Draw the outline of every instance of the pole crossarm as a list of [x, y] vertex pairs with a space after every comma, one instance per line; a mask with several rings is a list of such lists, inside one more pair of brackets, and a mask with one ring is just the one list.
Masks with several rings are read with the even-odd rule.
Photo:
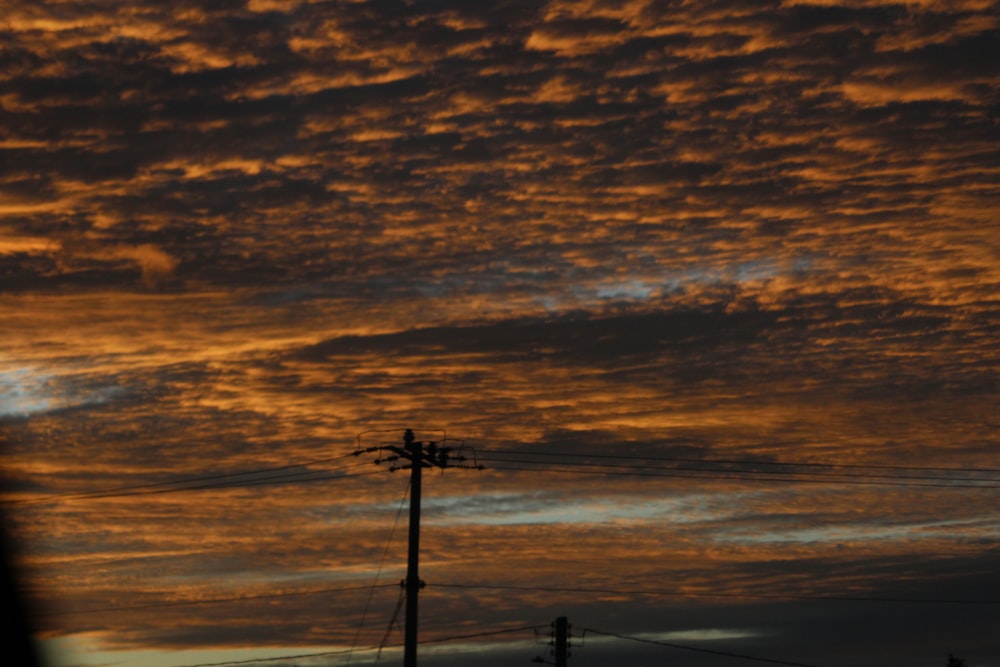
[[[441, 468], [485, 470], [486, 466], [479, 464], [474, 449], [467, 447], [462, 443], [457, 448], [458, 452], [469, 450], [473, 455], [472, 464], [465, 464], [469, 459], [461, 453], [455, 454], [456, 447], [442, 445], [438, 442], [415, 442], [412, 430], [407, 429], [404, 438], [404, 447], [385, 444], [364, 448], [360, 448], [351, 453], [354, 457], [369, 453], [391, 452], [391, 454], [381, 456], [372, 462], [377, 465], [388, 463], [394, 464], [388, 468], [389, 473], [399, 470], [412, 470], [415, 461], [420, 461], [420, 468]], [[397, 465], [401, 460], [407, 463]]]
[[[416, 460], [425, 468], [435, 467], [444, 468], [449, 467], [451, 447], [438, 447], [436, 443], [430, 442], [424, 448], [423, 443], [416, 443], [406, 449], [394, 446], [386, 447], [398, 456], [395, 460], [404, 459], [410, 461], [410, 465], [401, 467], [407, 470]], [[464, 460], [464, 457], [456, 457], [456, 460]]]

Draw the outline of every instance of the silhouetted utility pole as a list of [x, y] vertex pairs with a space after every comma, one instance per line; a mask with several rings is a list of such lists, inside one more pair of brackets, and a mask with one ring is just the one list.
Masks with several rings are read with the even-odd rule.
[[[404, 667], [416, 667], [418, 618], [418, 599], [419, 591], [425, 584], [419, 577], [419, 550], [422, 471], [426, 467], [471, 467], [469, 466], [452, 466], [451, 461], [465, 461], [463, 456], [450, 457], [451, 447], [440, 447], [435, 442], [425, 443], [416, 441], [412, 430], [406, 429], [403, 440], [404, 447], [390, 446], [384, 448], [393, 452], [394, 456], [376, 460], [376, 463], [404, 460], [410, 463], [395, 467], [390, 470], [410, 469], [409, 537], [406, 579], [400, 584], [405, 588], [406, 599], [404, 637]], [[379, 447], [365, 451], [376, 451], [383, 448]], [[481, 470], [483, 466], [471, 466]]]
[[569, 627], [567, 617], [557, 617], [555, 624], [555, 655], [556, 667], [567, 667], [568, 647], [568, 631]]
[[557, 667], [567, 667], [567, 660], [569, 656], [569, 633], [570, 627], [568, 623], [567, 617], [558, 617], [552, 625], [553, 629], [553, 641], [549, 644], [553, 647], [550, 652], [555, 658], [555, 663], [550, 662], [539, 655], [531, 661], [537, 663], [554, 665]]

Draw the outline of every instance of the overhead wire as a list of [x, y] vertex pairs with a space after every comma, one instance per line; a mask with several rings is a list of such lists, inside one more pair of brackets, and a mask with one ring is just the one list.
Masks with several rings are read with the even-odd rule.
[[794, 661], [783, 660], [745, 654], [691, 646], [621, 634], [602, 631], [591, 628], [586, 628], [581, 632], [600, 635], [642, 643], [721, 656], [793, 667], [817, 667], [816, 665]]
[[[364, 452], [360, 449], [338, 456], [309, 460], [278, 466], [262, 467], [226, 473], [180, 477], [159, 482], [119, 486], [95, 491], [52, 495], [37, 498], [15, 499], [0, 498], [0, 505], [16, 507], [33, 505], [54, 504], [83, 500], [91, 500], [194, 491], [291, 483], [303, 483], [345, 477], [363, 476], [363, 474], [339, 475], [329, 475], [329, 473], [369, 465], [364, 462], [330, 469], [298, 471], [294, 469], [334, 462], [359, 455]], [[396, 432], [387, 430], [363, 432], [368, 433]], [[261, 476], [261, 473], [277, 472], [279, 474]]]
[[268, 472], [273, 472], [334, 462], [355, 456], [354, 452], [346, 454], [304, 461], [278, 466], [260, 467], [242, 471], [193, 476], [180, 477], [160, 482], [119, 486], [97, 492], [85, 492], [46, 497], [45, 498], [8, 501], [12, 504], [28, 504], [38, 502], [44, 502], [50, 499], [68, 499], [89, 497], [95, 493], [105, 494], [110, 492], [114, 494], [181, 484], [205, 482], [245, 476]]
[[[350, 652], [344, 648], [339, 650], [276, 656], [264, 658], [246, 659], [205, 663], [177, 665], [171, 667], [220, 667], [230, 665], [238, 665], [255, 664], [271, 662], [282, 660], [307, 659], [308, 658], [343, 655]], [[368, 647], [365, 651], [373, 651], [376, 647]]]
[[[487, 449], [476, 451], [477, 460], [495, 463], [489, 469], [504, 471], [527, 471], [542, 468], [549, 472], [627, 476], [746, 481], [837, 484], [938, 488], [1000, 488], [1000, 479], [982, 476], [1000, 472], [997, 468], [942, 467], [801, 461], [766, 461], [751, 459], [705, 459], [682, 457], [536, 452]], [[323, 470], [294, 470], [338, 461], [359, 455], [360, 450], [341, 455], [234, 472], [182, 477], [164, 481], [114, 487], [100, 490], [23, 499], [0, 499], [0, 504], [13, 507], [91, 500], [230, 488], [324, 481], [337, 478], [361, 476], [363, 474], [335, 475], [331, 473], [368, 465], [360, 463]], [[667, 466], [643, 466], [594, 460], [653, 462], [676, 464]], [[923, 475], [907, 475], [867, 472], [886, 471], [934, 473]], [[741, 469], [728, 466], [746, 466], [765, 469]], [[555, 459], [555, 464], [569, 469], [556, 467], [546, 461]], [[955, 477], [959, 473], [980, 477]], [[585, 469], [600, 469], [595, 473]]]
[[[113, 490], [87, 492], [74, 494], [52, 495], [46, 497], [2, 501], [2, 504], [11, 507], [54, 504], [83, 501], [166, 494], [182, 492], [226, 489], [295, 483], [306, 483], [364, 476], [384, 472], [379, 470], [368, 473], [330, 474], [369, 465], [369, 463], [362, 462], [328, 469], [284, 472], [273, 475], [258, 476], [247, 479], [223, 479], [244, 476], [255, 475], [268, 469], [254, 470], [215, 476], [219, 481], [191, 484], [199, 478], [185, 478], [146, 485], [135, 485], [131, 487], [117, 487]], [[302, 467], [309, 464], [296, 464], [280, 468]]]
[[801, 461], [795, 460], [771, 461], [756, 459], [731, 459], [680, 457], [674, 457], [651, 455], [608, 454], [592, 453], [585, 454], [536, 451], [527, 451], [492, 449], [477, 449], [479, 453], [496, 454], [529, 455], [547, 457], [572, 457], [604, 459], [721, 464], [739, 464], [831, 468], [870, 469], [880, 469], [910, 471], [927, 471], [977, 473], [1000, 473], [1000, 468], [935, 466], [923, 466], [888, 464], [858, 464], [834, 462]]
[[[835, 478], [825, 477], [767, 477], [771, 473], [763, 472], [726, 470], [722, 469], [682, 470], [667, 468], [648, 468], [617, 466], [626, 470], [607, 470], [610, 466], [603, 464], [586, 464], [561, 461], [559, 465], [574, 466], [569, 468], [558, 468], [544, 462], [495, 459], [497, 463], [515, 462], [521, 465], [488, 465], [485, 470], [510, 471], [547, 472], [565, 474], [585, 474], [605, 476], [614, 476], [716, 480], [728, 480], [748, 482], [806, 483], [832, 485], [859, 485], [897, 487], [963, 489], [1000, 489], [1000, 481], [984, 480], [980, 483], [961, 482], [955, 483], [945, 483], [948, 479], [942, 478], [942, 483], [859, 479], [847, 475]], [[479, 457], [479, 461], [495, 461], [484, 457]], [[595, 471], [587, 468], [600, 468]]]
[[[87, 608], [81, 609], [40, 610], [35, 613], [41, 617], [82, 615], [174, 607], [193, 606], [233, 602], [238, 602], [326, 594], [370, 589], [372, 585], [358, 585], [360, 586], [333, 587], [276, 593], [246, 594], [223, 597], [178, 600], [163, 600], [143, 604]], [[383, 584], [375, 587], [384, 588], [395, 587], [395, 584]]]
[[543, 624], [536, 624], [496, 630], [473, 633], [446, 636], [420, 640], [417, 644], [425, 644], [440, 643], [459, 640], [479, 638], [524, 632], [528, 630], [532, 630], [537, 634], [538, 630], [547, 626]]
[[[388, 536], [371, 588], [361, 615], [361, 618], [352, 645], [352, 649], [356, 646], [365, 622], [366, 617], [383, 568], [400, 518], [405, 501], [409, 493], [410, 487], [410, 481], [408, 480], [404, 488], [395, 517]], [[348, 664], [350, 664], [350, 655], [348, 658]]]
[[[0, 498], [0, 505], [17, 506], [58, 503], [66, 501], [125, 497], [184, 491], [260, 485], [266, 483], [275, 483], [321, 481], [330, 477], [318, 477], [314, 480], [306, 476], [328, 473], [332, 470], [306, 470], [295, 473], [294, 469], [334, 462], [361, 455], [364, 451], [360, 449], [336, 456], [302, 461], [278, 466], [259, 467], [240, 471], [181, 477], [163, 481], [119, 486], [97, 491], [51, 495], [38, 498], [16, 499]], [[373, 433], [386, 433], [402, 431], [402, 428], [364, 431], [356, 436], [359, 446], [363, 435]], [[331, 471], [363, 466], [367, 463], [335, 468]], [[275, 472], [290, 471], [275, 475], [260, 477], [261, 473]], [[445, 440], [447, 436], [445, 429], [433, 429], [442, 433]]]
[[295, 483], [308, 483], [341, 479], [346, 479], [376, 474], [381, 471], [374, 471], [366, 473], [334, 474], [329, 473], [356, 466], [348, 466], [330, 471], [312, 471], [313, 476], [283, 476], [277, 479], [254, 480], [216, 484], [209, 484], [191, 487], [180, 487], [121, 493], [107, 494], [95, 493], [86, 497], [61, 499], [57, 498], [48, 498], [37, 503], [31, 502], [25, 504], [59, 504], [65, 502], [69, 503], [83, 501], [109, 499], [139, 496], [151, 496], [193, 491], [206, 491], [228, 489], [249, 488], [259, 486], [268, 486]]
[[[380, 659], [383, 650], [387, 644], [393, 628], [397, 625], [398, 616], [406, 599], [406, 588], [401, 586], [397, 602], [375, 656], [373, 665], [377, 665]], [[348, 665], [351, 663], [348, 658]]]
[[736, 599], [744, 598], [758, 599], [811, 601], [863, 602], [929, 604], [966, 605], [1000, 605], [1000, 599], [909, 598], [867, 596], [813, 595], [791, 594], [775, 594], [740, 592], [685, 591], [669, 591], [650, 589], [621, 589], [601, 587], [522, 586], [518, 585], [490, 584], [481, 583], [469, 584], [436, 582], [430, 588], [476, 589], [534, 592], [572, 593], [606, 595], [629, 595], [643, 597], [706, 597]]
[[[227, 665], [234, 665], [263, 663], [276, 661], [340, 655], [346, 654], [349, 650], [341, 649], [342, 650], [307, 653], [251, 659], [192, 664], [175, 665], [171, 667], [219, 667]], [[471, 639], [517, 633], [532, 630], [537, 634], [539, 628], [546, 627], [540, 624], [495, 630], [439, 637], [417, 641], [419, 645], [433, 644], [465, 639]], [[375, 651], [380, 648], [374, 646], [359, 650], [370, 651]], [[393, 644], [389, 647], [398, 647], [402, 644]]]
[[[848, 467], [835, 464], [808, 464], [785, 462], [764, 462], [748, 460], [716, 459], [684, 459], [678, 458], [601, 455], [537, 452], [506, 452], [498, 450], [490, 450], [476, 455], [483, 460], [522, 463], [544, 463], [524, 456], [557, 457], [571, 460], [559, 462], [570, 465], [636, 469], [636, 464], [606, 463], [594, 463], [589, 459], [604, 459], [667, 462], [678, 464], [670, 467], [644, 465], [643, 469], [675, 471], [704, 472], [732, 472], [750, 474], [788, 475], [848, 478], [902, 480], [988, 482], [1000, 482], [999, 478], [969, 477], [950, 476], [953, 472], [991, 474], [985, 470], [959, 469], [936, 469], [937, 475], [914, 475], [862, 472], [839, 472], [837, 468]], [[737, 469], [726, 467], [731, 465], [756, 466], [768, 466], [772, 468], [767, 470]], [[863, 469], [863, 467], [852, 465], [850, 469]], [[876, 466], [871, 469], [882, 470], [886, 467]], [[935, 471], [930, 468], [923, 468], [924, 472]], [[692, 465], [697, 463], [699, 467], [681, 467]], [[813, 470], [794, 470], [805, 467]]]

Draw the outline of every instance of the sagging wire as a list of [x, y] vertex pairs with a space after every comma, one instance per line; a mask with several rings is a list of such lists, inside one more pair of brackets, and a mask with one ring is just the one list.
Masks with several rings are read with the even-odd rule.
[[388, 625], [385, 633], [378, 647], [373, 665], [377, 665], [380, 659], [381, 654], [389, 639], [393, 628], [397, 625], [399, 613], [406, 598], [406, 592], [404, 587], [400, 587], [400, 592], [395, 609]]
[[[390, 548], [406, 500], [409, 494], [410, 485], [408, 480], [400, 500], [390, 533], [383, 551], [374, 581], [368, 595], [355, 636], [352, 642], [351, 652], [354, 650], [360, 637], [364, 624], [375, 590], [378, 586], [378, 581], [385, 564], [389, 548]], [[350, 651], [347, 660], [347, 665], [351, 664], [351, 655]]]

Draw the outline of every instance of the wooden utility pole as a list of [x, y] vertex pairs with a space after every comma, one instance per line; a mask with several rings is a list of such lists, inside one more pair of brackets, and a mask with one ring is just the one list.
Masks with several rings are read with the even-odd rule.
[[[387, 447], [400, 459], [408, 460], [409, 464], [400, 467], [410, 469], [409, 535], [406, 579], [402, 583], [406, 593], [406, 612], [404, 632], [404, 667], [417, 667], [418, 609], [418, 594], [424, 583], [419, 577], [419, 552], [422, 468], [427, 467], [435, 467], [444, 468], [449, 466], [450, 447], [438, 447], [436, 443], [416, 442], [412, 430], [406, 429], [404, 436], [404, 444], [402, 448], [394, 446]], [[460, 461], [465, 459], [461, 457], [456, 458]]]

